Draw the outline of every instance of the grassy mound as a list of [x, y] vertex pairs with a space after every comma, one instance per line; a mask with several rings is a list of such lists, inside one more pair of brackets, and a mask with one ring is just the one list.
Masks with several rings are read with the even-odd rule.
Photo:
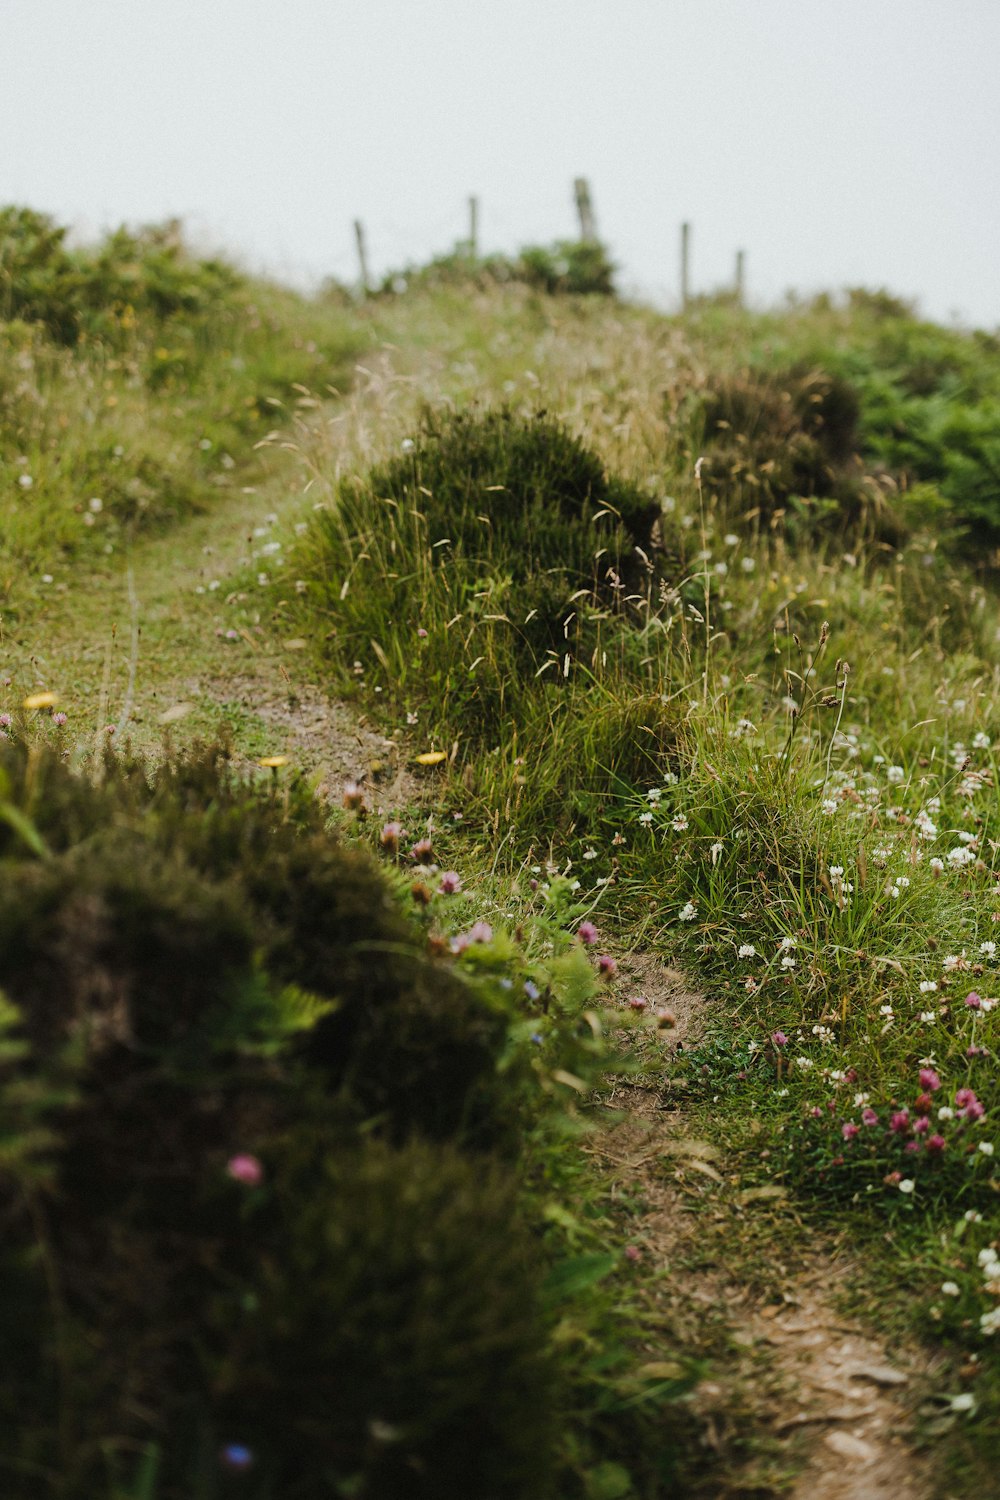
[[556, 1455], [548, 1427], [549, 1361], [536, 1258], [519, 1223], [516, 1181], [500, 1158], [473, 1154], [510, 1140], [523, 1078], [507, 1036], [517, 1014], [497, 978], [463, 979], [450, 961], [433, 957], [385, 876], [364, 853], [328, 835], [314, 802], [298, 789], [281, 799], [236, 781], [218, 750], [198, 752], [151, 781], [137, 765], [110, 766], [99, 786], [73, 777], [55, 758], [12, 745], [4, 750], [0, 841], [0, 936], [5, 952], [2, 1068], [4, 1264], [8, 1361], [2, 1401], [6, 1430], [19, 1433], [0, 1459], [9, 1495], [139, 1493], [141, 1475], [157, 1473], [157, 1496], [215, 1494], [218, 1473], [247, 1463], [247, 1494], [400, 1496], [540, 1494]]

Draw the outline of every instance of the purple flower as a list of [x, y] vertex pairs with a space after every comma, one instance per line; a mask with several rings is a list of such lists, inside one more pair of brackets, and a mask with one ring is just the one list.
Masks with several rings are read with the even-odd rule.
[[537, 987], [530, 979], [525, 981], [523, 988], [527, 998], [533, 1002], [538, 1000], [540, 992]]
[[926, 1090], [935, 1091], [941, 1087], [941, 1081], [939, 1075], [931, 1068], [922, 1068], [918, 1076], [921, 1087]]
[[915, 1121], [913, 1127], [915, 1134], [926, 1134], [930, 1129], [930, 1124], [929, 1120], [926, 1116], [922, 1116]]
[[417, 631], [418, 638], [422, 639], [427, 638], [428, 634], [427, 629], [420, 627]]
[[398, 851], [400, 839], [406, 833], [398, 821], [390, 821], [383, 825], [380, 834], [380, 846], [389, 853], [394, 854]]
[[225, 1445], [220, 1451], [220, 1461], [226, 1468], [240, 1472], [246, 1471], [253, 1465], [254, 1457], [252, 1450], [244, 1445], [236, 1443]]
[[874, 1126], [878, 1124], [878, 1116], [875, 1110], [867, 1106], [862, 1112], [862, 1121], [865, 1126], [870, 1127]]
[[934, 1134], [929, 1136], [925, 1144], [927, 1152], [938, 1153], [945, 1149], [945, 1139], [939, 1134]]
[[893, 1133], [902, 1134], [908, 1130], [909, 1126], [909, 1111], [905, 1108], [892, 1114], [890, 1118], [889, 1128]]
[[440, 894], [447, 895], [456, 894], [462, 890], [462, 882], [460, 877], [456, 871], [447, 871], [442, 874], [438, 889]]
[[842, 1136], [845, 1141], [850, 1141], [859, 1134], [859, 1127], [854, 1121], [846, 1121], [842, 1124], [841, 1131]]
[[955, 1106], [967, 1120], [975, 1120], [983, 1117], [985, 1110], [972, 1089], [964, 1088], [957, 1091], [955, 1098]]
[[625, 1257], [631, 1262], [637, 1262], [641, 1257], [642, 1252], [639, 1246], [629, 1244], [625, 1249]]
[[645, 1009], [647, 1005], [647, 1001], [644, 997], [638, 996], [632, 996], [628, 1002], [630, 1008], [637, 1011], [641, 1011]]
[[426, 863], [431, 859], [433, 851], [432, 841], [430, 837], [424, 837], [415, 842], [410, 851], [410, 858], [419, 863]]
[[773, 1045], [778, 1048], [784, 1048], [788, 1043], [788, 1038], [782, 1031], [776, 1030], [771, 1035], [771, 1040]]
[[264, 1174], [263, 1166], [257, 1157], [250, 1154], [243, 1153], [232, 1156], [227, 1163], [227, 1173], [234, 1180], [244, 1185], [253, 1187], [257, 1186], [262, 1182]]
[[617, 960], [611, 955], [603, 954], [598, 957], [597, 962], [598, 971], [602, 978], [610, 979], [617, 973]]
[[589, 921], [583, 921], [577, 929], [577, 936], [582, 943], [586, 945], [591, 945], [597, 941], [598, 935], [598, 931], [595, 925]]
[[58, 727], [63, 727], [67, 722], [67, 715], [63, 712], [58, 712], [52, 714], [52, 723]]
[[964, 1003], [966, 1007], [977, 1010], [981, 1008], [981, 999], [977, 992], [969, 992], [965, 998]]

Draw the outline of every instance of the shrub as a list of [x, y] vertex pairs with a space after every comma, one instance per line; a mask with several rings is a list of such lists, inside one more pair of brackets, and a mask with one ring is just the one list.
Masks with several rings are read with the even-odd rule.
[[800, 524], [811, 513], [815, 522], [862, 529], [873, 526], [880, 538], [899, 538], [899, 528], [879, 487], [866, 473], [857, 451], [860, 408], [857, 394], [846, 380], [814, 370], [784, 372], [752, 372], [716, 381], [703, 400], [705, 460], [702, 480], [730, 517], [751, 522], [754, 529], [771, 527], [797, 517]]
[[[109, 763], [99, 784], [75, 778], [54, 756], [7, 744], [0, 769], [0, 925], [6, 998], [0, 1011], [0, 1137], [3, 1141], [4, 1296], [0, 1303], [8, 1360], [0, 1415], [21, 1437], [0, 1459], [8, 1495], [95, 1495], [108, 1457], [126, 1485], [133, 1452], [157, 1455], [164, 1498], [202, 1492], [198, 1456], [245, 1437], [258, 1453], [248, 1493], [312, 1496], [318, 1483], [373, 1496], [534, 1494], [547, 1470], [545, 1326], [536, 1309], [534, 1264], [515, 1216], [511, 1169], [464, 1152], [510, 1142], [520, 1104], [518, 1057], [505, 1055], [512, 1017], [495, 978], [465, 979], [451, 963], [432, 956], [371, 858], [328, 834], [315, 802], [296, 784], [283, 799], [240, 783], [217, 746], [170, 763], [153, 782], [137, 762]], [[260, 1181], [234, 1181], [225, 1164], [248, 1154]]]

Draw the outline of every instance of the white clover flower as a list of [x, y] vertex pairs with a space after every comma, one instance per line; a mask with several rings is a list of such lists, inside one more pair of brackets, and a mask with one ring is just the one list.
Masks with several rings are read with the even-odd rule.
[[981, 1141], [978, 1145], [978, 1151], [988, 1157], [992, 1157], [994, 1154], [994, 1147], [993, 1143], [986, 1141]]
[[697, 908], [694, 902], [688, 901], [681, 909], [679, 913], [679, 920], [685, 922], [693, 921], [697, 914]]
[[993, 1335], [1000, 1327], [1000, 1304], [989, 1312], [982, 1314], [979, 1321], [981, 1332], [986, 1335]]
[[833, 815], [837, 813], [840, 804], [836, 798], [826, 798], [821, 802], [820, 809], [823, 814], [828, 815]]
[[991, 742], [990, 736], [982, 732], [978, 732], [973, 738], [972, 742], [973, 748], [980, 749], [986, 749], [990, 748]]
[[948, 1296], [955, 1297], [960, 1296], [960, 1289], [957, 1283], [953, 1281], [946, 1281], [940, 1288], [941, 1293]]
[[742, 959], [756, 957], [758, 952], [753, 944], [742, 944], [738, 950], [738, 957]]
[[741, 569], [744, 573], [749, 574], [755, 571], [756, 565], [755, 559], [745, 555], [741, 560], [740, 565]]
[[798, 946], [798, 940], [794, 936], [786, 935], [780, 940], [779, 947], [779, 951], [787, 951]]
[[799, 1056], [794, 1061], [796, 1067], [803, 1071], [811, 1070], [814, 1066], [813, 1060], [805, 1056]]
[[638, 822], [645, 826], [651, 825], [653, 821], [653, 813], [646, 811], [639, 815]]
[[949, 851], [947, 857], [948, 864], [954, 868], [959, 868], [973, 863], [975, 859], [974, 853], [964, 846], [957, 846]]
[[997, 953], [997, 943], [988, 940], [980, 944], [979, 952], [986, 957], [992, 959]]
[[780, 966], [784, 969], [790, 971], [796, 967], [796, 960], [788, 954], [787, 954], [780, 959]]
[[710, 854], [712, 865], [716, 864], [724, 851], [724, 845], [720, 842], [714, 842], [710, 849]]
[[938, 982], [931, 980], [925, 980], [920, 982], [918, 987], [921, 994], [932, 993], [938, 991]]
[[686, 816], [682, 814], [677, 814], [671, 821], [671, 826], [675, 832], [683, 832], [688, 828], [689, 824]]
[[931, 1011], [919, 1013], [919, 1021], [926, 1023], [933, 1023], [937, 1018], [935, 1012]]
[[888, 781], [892, 784], [901, 784], [905, 779], [905, 773], [904, 768], [898, 765], [890, 765], [886, 773]]
[[899, 1191], [904, 1194], [913, 1194], [915, 1187], [915, 1181], [912, 1179], [907, 1179], [903, 1178], [898, 1185]]
[[663, 795], [662, 788], [654, 787], [648, 790], [646, 794], [646, 798], [649, 803], [654, 804], [658, 803], [661, 799]]

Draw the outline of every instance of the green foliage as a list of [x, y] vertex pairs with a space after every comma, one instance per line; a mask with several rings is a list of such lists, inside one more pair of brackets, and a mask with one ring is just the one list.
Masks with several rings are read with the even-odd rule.
[[388, 273], [377, 288], [377, 296], [397, 296], [411, 291], [439, 287], [477, 287], [483, 290], [509, 284], [522, 284], [550, 296], [615, 296], [614, 267], [604, 246], [596, 241], [560, 241], [550, 246], [527, 246], [514, 256], [496, 254], [480, 257], [472, 254], [467, 245], [460, 245], [452, 252], [435, 257], [427, 264]]

